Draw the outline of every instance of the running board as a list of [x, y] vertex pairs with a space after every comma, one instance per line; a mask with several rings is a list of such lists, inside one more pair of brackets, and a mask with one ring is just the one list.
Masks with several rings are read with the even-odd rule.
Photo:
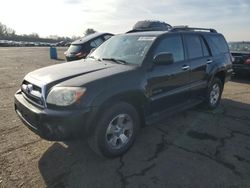
[[146, 125], [151, 125], [156, 123], [167, 118], [168, 117], [178, 112], [184, 111], [200, 104], [204, 101], [202, 100], [193, 100], [173, 107], [168, 109], [161, 112], [155, 113], [145, 118]]

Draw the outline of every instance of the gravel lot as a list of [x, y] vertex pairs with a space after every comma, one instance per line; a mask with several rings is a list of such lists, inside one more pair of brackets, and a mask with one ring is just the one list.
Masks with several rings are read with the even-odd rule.
[[250, 187], [250, 78], [234, 79], [226, 84], [220, 107], [213, 111], [206, 111], [199, 107], [177, 114], [160, 123], [142, 129], [133, 147], [122, 157], [110, 160], [101, 158], [92, 152], [84, 141], [76, 141], [67, 143], [55, 142], [49, 142], [41, 139], [25, 127], [14, 112], [13, 105], [13, 95], [18, 88], [25, 74], [35, 69], [49, 65], [63, 62], [63, 48], [58, 48], [58, 53], [60, 60], [49, 60], [49, 48], [0, 48], [0, 148], [0, 187], [56, 187], [60, 188], [67, 187], [123, 187], [161, 187], [210, 188], [214, 187], [223, 188], [235, 188]]

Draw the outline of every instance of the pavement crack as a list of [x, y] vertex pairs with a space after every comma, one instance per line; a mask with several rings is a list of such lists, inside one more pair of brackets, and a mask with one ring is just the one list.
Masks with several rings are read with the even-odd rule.
[[242, 131], [232, 130], [231, 130], [233, 134], [238, 134], [243, 135], [247, 137], [250, 137], [250, 134], [241, 132]]
[[246, 145], [245, 149], [249, 151], [250, 151], [250, 147], [247, 147]]
[[[227, 113], [227, 111], [226, 107], [222, 104], [221, 105], [223, 111], [222, 114], [218, 114], [220, 118], [222, 116], [230, 118], [234, 120], [237, 120], [250, 121], [250, 118], [247, 116], [234, 116]], [[243, 111], [250, 111], [248, 109], [238, 108], [239, 109]]]
[[207, 111], [196, 109], [194, 111], [202, 113], [204, 113], [217, 116], [225, 118], [226, 117], [230, 119], [236, 120], [249, 121], [250, 121], [250, 118], [247, 116], [236, 116], [227, 114], [225, 109], [222, 105], [223, 109], [223, 112], [221, 113], [216, 113], [211, 111]]
[[243, 162], [250, 163], [250, 160], [249, 160], [237, 155], [234, 155], [234, 156], [238, 161]]
[[[234, 134], [241, 134], [246, 136], [250, 136], [249, 134], [240, 132], [241, 131], [234, 131], [230, 130], [230, 135], [222, 138], [221, 137], [219, 146], [216, 147], [216, 151], [214, 157], [207, 154], [203, 153], [199, 151], [196, 151], [190, 150], [184, 147], [177, 145], [173, 143], [165, 143], [169, 146], [173, 146], [177, 148], [181, 149], [187, 152], [199, 155], [215, 162], [218, 164], [223, 166], [233, 172], [233, 174], [238, 175], [236, 176], [242, 177], [242, 174], [236, 170], [236, 167], [232, 164], [222, 160], [218, 157], [220, 153], [220, 149], [224, 147], [226, 143], [226, 140], [232, 139], [234, 136]], [[167, 135], [168, 133], [158, 127], [156, 127], [156, 129]], [[218, 115], [218, 123], [220, 118]], [[215, 140], [214, 137], [213, 139]], [[149, 158], [150, 159], [153, 157]], [[210, 114], [212, 114], [211, 112]]]
[[250, 118], [247, 116], [236, 116], [225, 114], [223, 116], [236, 120], [250, 121]]
[[156, 166], [156, 164], [154, 163], [145, 168], [140, 171], [141, 172], [134, 173], [125, 177], [128, 178], [126, 179], [131, 178], [137, 176], [145, 176], [145, 174]]
[[166, 150], [168, 148], [168, 144], [164, 134], [162, 134], [161, 137], [161, 142], [157, 144], [156, 143], [156, 147], [154, 155], [148, 158], [147, 161], [151, 161], [157, 158], [159, 154]]
[[218, 164], [219, 164], [230, 170], [234, 174], [242, 178], [242, 174], [236, 170], [236, 167], [232, 164], [221, 160], [217, 158], [213, 158], [212, 156], [206, 154], [199, 151], [193, 151], [178, 145], [174, 144], [171, 145], [176, 146], [174, 147], [178, 148], [187, 152], [199, 155], [211, 160], [217, 163]]
[[122, 169], [125, 165], [124, 160], [123, 162], [123, 157], [122, 155], [119, 159], [120, 164], [118, 168], [116, 170], [117, 175], [118, 174], [120, 178], [121, 186], [122, 188], [126, 188], [126, 187], [128, 184], [127, 180], [125, 176], [122, 171]]
[[129, 183], [128, 179], [138, 176], [145, 176], [146, 173], [156, 166], [156, 164], [154, 163], [150, 165], [149, 166], [144, 168], [139, 172], [134, 173], [129, 175], [124, 175], [124, 172], [123, 174], [122, 169], [125, 165], [124, 161], [123, 160], [123, 156], [121, 156], [119, 160], [120, 161], [120, 165], [119, 166], [116, 170], [116, 172], [119, 176], [120, 178], [121, 186], [122, 188], [126, 188]]
[[158, 130], [164, 134], [167, 135], [169, 134], [167, 131], [159, 127], [155, 126], [153, 127]]
[[218, 157], [221, 152], [221, 149], [225, 147], [226, 141], [227, 140], [229, 140], [233, 138], [234, 137], [234, 133], [231, 131], [229, 136], [225, 136], [225, 137], [219, 139], [220, 144], [216, 147], [215, 156], [216, 157]]
[[217, 141], [218, 139], [218, 138], [214, 136], [207, 133], [200, 132], [192, 130], [191, 130], [187, 132], [187, 134], [189, 137], [201, 140], [206, 140]]

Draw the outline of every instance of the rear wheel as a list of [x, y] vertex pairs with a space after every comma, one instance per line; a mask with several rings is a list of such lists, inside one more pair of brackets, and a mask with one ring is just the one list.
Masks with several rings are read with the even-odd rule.
[[126, 152], [130, 148], [134, 141], [140, 123], [138, 114], [134, 107], [126, 102], [120, 102], [110, 107], [107, 111], [102, 113], [100, 120], [93, 134], [89, 139], [89, 143], [91, 148], [97, 153], [106, 157], [113, 157], [118, 156]]
[[221, 80], [219, 78], [215, 77], [213, 81], [209, 87], [208, 90], [206, 102], [206, 107], [210, 109], [214, 109], [219, 105], [223, 89], [223, 85]]

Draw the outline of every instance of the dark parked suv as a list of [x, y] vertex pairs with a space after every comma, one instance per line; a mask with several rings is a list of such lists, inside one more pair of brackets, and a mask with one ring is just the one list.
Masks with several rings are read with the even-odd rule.
[[157, 31], [135, 32], [117, 35], [106, 41], [85, 59], [72, 63], [66, 63], [47, 67], [33, 71], [26, 75], [20, 88], [15, 95], [15, 110], [26, 126], [43, 138], [50, 140], [63, 140], [74, 137], [88, 137], [90, 146], [98, 153], [108, 157], [118, 156], [128, 150], [134, 141], [139, 128], [145, 124], [150, 124], [163, 118], [179, 110], [185, 109], [204, 102], [208, 108], [213, 109], [218, 107], [225, 82], [229, 80], [232, 72], [232, 61], [228, 46], [223, 36], [212, 29], [205, 29], [181, 27], [173, 28], [166, 31]]
[[78, 60], [84, 58], [86, 58], [89, 53], [90, 53], [92, 49], [96, 48], [101, 45], [104, 41], [108, 40], [109, 38], [113, 36], [113, 34], [109, 33], [93, 33], [95, 34], [91, 34], [85, 37], [75, 41], [71, 43], [70, 47], [68, 49], [64, 54], [66, 58], [67, 61], [71, 61]]
[[234, 58], [233, 65], [233, 69], [234, 73], [238, 74], [239, 75], [250, 75], [250, 42], [230, 42], [229, 45], [230, 50], [232, 55]]

